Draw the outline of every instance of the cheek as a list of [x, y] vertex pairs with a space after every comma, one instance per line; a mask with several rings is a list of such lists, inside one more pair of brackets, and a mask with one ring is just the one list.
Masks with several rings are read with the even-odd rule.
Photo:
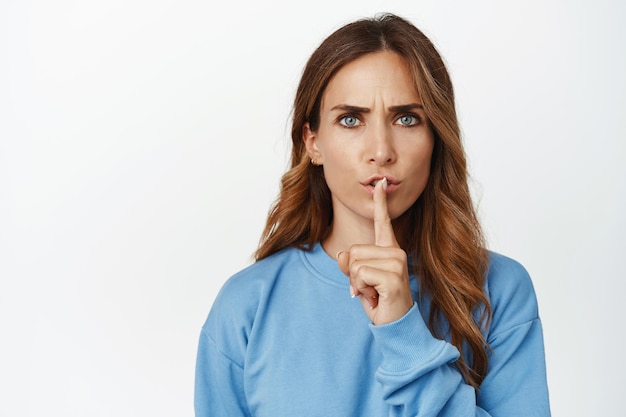
[[434, 146], [434, 142], [432, 138], [428, 138], [430, 139], [425, 140], [417, 146], [411, 149], [405, 149], [405, 153], [412, 162], [412, 166], [414, 167], [416, 171], [423, 172], [429, 172], [433, 153]]
[[428, 182], [430, 175], [432, 159], [433, 147], [429, 142], [419, 149], [414, 151], [411, 160], [412, 160], [411, 167], [412, 167], [410, 176], [412, 177], [414, 194], [415, 201], [419, 197], [426, 186]]
[[320, 152], [324, 161], [324, 165], [335, 170], [337, 168], [344, 169], [348, 167], [354, 159], [356, 154], [356, 149], [354, 142], [352, 147], [348, 146], [348, 141], [325, 141], [320, 148]]
[[357, 168], [358, 164], [354, 163], [354, 155], [336, 148], [331, 152], [327, 152], [324, 156], [323, 170], [326, 182], [332, 194], [338, 194], [343, 195], [347, 193], [350, 194], [357, 191], [357, 183], [359, 176]]
[[421, 167], [419, 175], [421, 177], [422, 187], [423, 188], [425, 188], [427, 183], [428, 183], [430, 176], [432, 160], [432, 153], [431, 153], [424, 156], [423, 163], [419, 165]]
[[435, 144], [435, 140], [431, 132], [428, 139], [428, 140], [424, 145], [420, 152], [422, 158], [424, 162], [423, 163], [426, 168], [429, 173], [432, 162]]
[[341, 184], [345, 183], [349, 176], [348, 172], [349, 170], [348, 166], [345, 163], [345, 159], [334, 157], [326, 158], [324, 159], [323, 170], [325, 179], [327, 184], [332, 191], [337, 189]]

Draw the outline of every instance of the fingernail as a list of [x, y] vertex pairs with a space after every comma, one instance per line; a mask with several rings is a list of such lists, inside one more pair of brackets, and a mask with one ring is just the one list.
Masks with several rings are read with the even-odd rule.
[[355, 298], [355, 296], [356, 296], [353, 288], [350, 284], [350, 294], [351, 298]]
[[339, 258], [340, 254], [344, 252], [345, 251], [341, 250], [337, 252], [335, 258], [337, 261]]
[[387, 189], [388, 183], [386, 178], [385, 176], [382, 180], [382, 187], [385, 191]]

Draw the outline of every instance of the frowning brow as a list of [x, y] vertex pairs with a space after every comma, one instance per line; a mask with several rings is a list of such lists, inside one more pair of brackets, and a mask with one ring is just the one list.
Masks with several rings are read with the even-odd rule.
[[416, 103], [412, 103], [410, 104], [394, 106], [389, 107], [389, 111], [399, 113], [413, 111], [419, 109], [423, 110], [424, 108], [422, 104]]
[[370, 112], [370, 109], [368, 108], [356, 106], [345, 104], [342, 104], [335, 106], [330, 110], [333, 111], [338, 110], [353, 113], [366, 113]]
[[[364, 107], [357, 106], [345, 104], [341, 104], [331, 108], [331, 112], [332, 111], [338, 110], [353, 113], [367, 113], [371, 111], [371, 109]], [[391, 112], [398, 113], [412, 111], [424, 108], [422, 104], [416, 103], [411, 103], [409, 104], [392, 106], [387, 109]]]

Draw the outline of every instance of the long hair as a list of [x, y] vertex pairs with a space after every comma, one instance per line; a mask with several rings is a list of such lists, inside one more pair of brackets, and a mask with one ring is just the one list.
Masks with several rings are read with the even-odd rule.
[[[452, 84], [444, 63], [431, 41], [411, 23], [390, 13], [373, 18], [359, 20], [342, 27], [327, 37], [309, 59], [297, 90], [293, 108], [291, 167], [282, 177], [280, 194], [270, 211], [256, 256], [257, 261], [289, 246], [309, 251], [315, 243], [324, 239], [330, 230], [333, 214], [330, 191], [324, 179], [323, 168], [310, 163], [303, 139], [303, 126], [308, 122], [312, 131], [318, 130], [322, 95], [331, 78], [345, 65], [366, 54], [381, 51], [392, 51], [404, 58], [408, 64], [435, 137], [429, 179], [424, 191], [413, 206], [392, 222], [401, 246], [415, 261], [412, 272], [420, 278], [420, 286], [431, 298], [429, 329], [441, 338], [446, 319], [451, 342], [462, 353], [456, 365], [468, 383], [478, 389], [487, 371], [489, 348], [481, 332], [491, 316], [490, 304], [482, 289], [488, 264], [484, 240], [470, 196], [465, 156], [456, 114]], [[464, 348], [469, 348], [469, 357], [463, 356]]]

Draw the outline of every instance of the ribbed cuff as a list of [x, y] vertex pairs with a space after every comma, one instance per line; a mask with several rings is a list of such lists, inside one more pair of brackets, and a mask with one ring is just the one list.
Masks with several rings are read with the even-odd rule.
[[[380, 366], [388, 372], [400, 373], [413, 370], [417, 367], [422, 367], [443, 352], [448, 343], [433, 336], [427, 326], [415, 301], [413, 307], [402, 317], [394, 322], [378, 326], [370, 324], [370, 328], [375, 340], [383, 355], [383, 362]], [[458, 351], [454, 349], [445, 360], [455, 361], [458, 356]]]

